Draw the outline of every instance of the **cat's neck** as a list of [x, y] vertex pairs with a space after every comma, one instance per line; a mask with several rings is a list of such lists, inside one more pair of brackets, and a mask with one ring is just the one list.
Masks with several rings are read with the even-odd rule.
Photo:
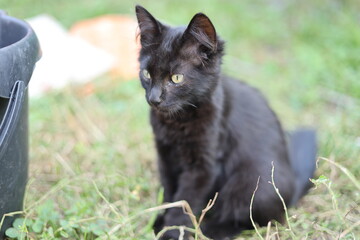
[[199, 104], [196, 106], [188, 106], [185, 108], [175, 112], [162, 112], [157, 110], [151, 107], [151, 111], [152, 115], [159, 119], [161, 122], [170, 124], [172, 123], [179, 122], [183, 123], [192, 121], [208, 109], [210, 109], [212, 105], [210, 101], [206, 103], [203, 103]]

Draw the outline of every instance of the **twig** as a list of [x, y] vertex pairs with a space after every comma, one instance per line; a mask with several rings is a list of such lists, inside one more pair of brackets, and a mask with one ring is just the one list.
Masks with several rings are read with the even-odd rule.
[[200, 225], [203, 220], [203, 217], [204, 219], [206, 213], [212, 208], [215, 203], [216, 200], [218, 196], [218, 192], [216, 192], [214, 198], [209, 200], [209, 201], [205, 209], [202, 210], [202, 213], [199, 219], [198, 224]]
[[265, 239], [268, 240], [272, 238], [270, 238], [271, 234], [270, 236], [271, 226], [271, 221], [269, 221], [267, 226], [267, 230]]
[[4, 214], [1, 219], [0, 224], [0, 229], [1, 229], [6, 217], [10, 217], [16, 215], [25, 213], [22, 211], [14, 211], [16, 212], [12, 212]]
[[[158, 233], [155, 238], [155, 240], [157, 240], [166, 232], [172, 230], [179, 230], [179, 232], [181, 228], [184, 228], [182, 229], [193, 233], [197, 232], [193, 229], [185, 226], [167, 226], [165, 227], [159, 232]], [[209, 239], [204, 236], [203, 235], [204, 239]]]
[[347, 175], [349, 179], [353, 182], [356, 187], [360, 190], [360, 182], [357, 181], [355, 176], [346, 168], [338, 163], [335, 162], [329, 159], [322, 157], [318, 158], [325, 161], [326, 161], [333, 165], [337, 167], [344, 173], [346, 174], [344, 175]]
[[121, 219], [121, 215], [119, 213], [118, 209], [116, 209], [116, 207], [108, 201], [102, 193], [101, 193], [96, 184], [95, 181], [92, 181], [96, 191], [99, 195], [105, 202], [110, 208], [113, 213], [120, 219]]
[[26, 215], [30, 215], [35, 208], [35, 206], [39, 205], [40, 203], [44, 201], [52, 194], [60, 190], [68, 184], [69, 184], [70, 180], [71, 179], [63, 179], [52, 188], [46, 193], [38, 200], [34, 203], [25, 209], [24, 212], [28, 214]]
[[285, 213], [285, 215], [288, 227], [290, 232], [293, 239], [297, 238], [292, 230], [288, 214], [287, 207], [283, 198], [280, 193], [278, 188], [276, 187], [274, 179], [274, 172], [275, 166], [274, 168], [274, 163], [272, 160], [272, 170], [271, 174], [272, 184], [274, 188], [276, 193], [279, 197], [282, 203]]
[[340, 239], [344, 237], [354, 229], [355, 227], [360, 226], [360, 220], [356, 222], [355, 223], [345, 230], [340, 234], [339, 239]]
[[250, 207], [250, 219], [253, 226], [256, 232], [260, 239], [264, 240], [264, 239], [258, 230], [256, 225], [253, 219], [252, 211], [254, 198], [255, 196], [255, 194], [258, 189], [259, 182], [260, 178], [260, 177], [259, 175], [256, 186], [251, 198]]
[[200, 225], [203, 220], [203, 217], [204, 219], [206, 213], [212, 208], [215, 203], [216, 200], [218, 196], [218, 192], [216, 192], [214, 198], [209, 200], [209, 201], [207, 205], [202, 211], [201, 215], [197, 224], [196, 227], [195, 239], [199, 238], [197, 233], [199, 232], [201, 233]]
[[179, 231], [180, 232], [179, 237], [179, 238], [177, 239], [182, 240], [184, 239], [185, 229], [184, 231], [184, 226], [180, 226]]
[[60, 154], [56, 153], [55, 156], [55, 158], [65, 170], [66, 171], [72, 176], [76, 176], [76, 174], [69, 164]]
[[218, 194], [217, 192], [214, 197], [214, 199], [210, 199], [208, 204], [207, 205], [202, 211], [202, 213], [199, 219], [199, 221], [196, 220], [196, 217], [187, 201], [183, 200], [171, 203], [164, 204], [160, 206], [155, 207], [146, 209], [143, 213], [147, 213], [176, 207], [182, 207], [183, 210], [185, 214], [187, 214], [190, 218], [195, 229], [190, 228], [185, 226], [168, 226], [162, 229], [157, 235], [157, 239], [168, 230], [178, 229], [180, 232], [180, 228], [182, 228], [187, 231], [194, 233], [196, 237], [195, 239], [200, 236], [203, 239], [208, 239], [202, 232], [200, 227], [199, 227], [207, 211], [209, 211], [213, 206], [217, 198]]
[[196, 218], [191, 209], [189, 205], [185, 200], [180, 200], [182, 201], [179, 201], [171, 203], [167, 203], [160, 206], [155, 207], [144, 210], [144, 213], [151, 212], [168, 209], [168, 208], [181, 207], [183, 208], [184, 213], [189, 215], [194, 225], [194, 222], [196, 225]]
[[277, 236], [277, 239], [280, 240], [279, 231], [278, 226], [276, 221], [275, 223], [276, 231], [276, 235], [274, 236]]

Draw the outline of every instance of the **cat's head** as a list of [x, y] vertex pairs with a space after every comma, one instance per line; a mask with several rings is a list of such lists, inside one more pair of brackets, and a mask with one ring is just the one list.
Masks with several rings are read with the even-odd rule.
[[171, 113], [191, 108], [197, 108], [197, 106], [209, 100], [217, 84], [220, 71], [221, 58], [223, 53], [223, 42], [217, 35], [214, 26], [206, 15], [199, 13], [194, 16], [187, 27], [172, 27], [162, 24], [151, 15], [147, 10], [140, 6], [136, 6], [136, 15], [139, 23], [141, 48], [139, 60], [140, 62], [140, 72], [139, 74], [142, 85], [146, 91], [146, 98], [149, 104], [155, 109], [164, 113]]

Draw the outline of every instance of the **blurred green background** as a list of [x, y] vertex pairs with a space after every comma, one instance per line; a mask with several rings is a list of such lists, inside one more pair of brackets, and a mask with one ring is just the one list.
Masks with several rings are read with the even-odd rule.
[[[20, 18], [27, 18], [44, 13], [50, 14], [67, 27], [80, 20], [111, 13], [134, 16], [134, 4], [141, 4], [160, 20], [173, 25], [186, 25], [195, 13], [204, 12], [210, 17], [219, 34], [226, 42], [226, 53], [222, 70], [227, 74], [239, 78], [260, 89], [268, 99], [286, 129], [292, 129], [298, 126], [311, 126], [317, 128], [319, 144], [319, 159], [316, 180], [317, 188], [312, 190], [297, 207], [289, 210], [291, 232], [288, 226], [275, 225], [270, 230], [259, 229], [265, 238], [266, 231], [275, 238], [287, 239], [294, 235], [299, 239], [356, 239], [360, 234], [360, 186], [359, 182], [360, 168], [360, 2], [356, 0], [319, 0], [315, 1], [275, 0], [249, 0], [245, 1], [227, 0], [142, 1], [108, 0], [0, 0], [0, 9], [6, 10], [8, 14]], [[144, 99], [144, 93], [137, 80], [126, 81], [105, 76], [94, 81], [95, 91], [93, 95], [82, 95], [82, 86], [71, 86], [30, 101], [31, 153], [30, 177], [25, 204], [25, 217], [14, 226], [14, 237], [24, 237], [30, 239], [104, 239], [153, 239], [151, 225], [156, 212], [148, 213], [145, 209], [159, 205], [161, 198], [161, 190], [157, 179], [155, 153], [148, 121], [148, 107]], [[247, 239], [258, 238], [252, 230], [238, 237]]]

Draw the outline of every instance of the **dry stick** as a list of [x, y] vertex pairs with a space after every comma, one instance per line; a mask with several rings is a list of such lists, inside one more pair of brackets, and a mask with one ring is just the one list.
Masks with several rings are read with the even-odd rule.
[[175, 202], [163, 204], [163, 205], [151, 208], [144, 210], [145, 213], [168, 209], [168, 208], [181, 207], [182, 207], [183, 210], [185, 214], [188, 214], [193, 224], [196, 224], [196, 218], [191, 209], [189, 204], [184, 200], [183, 200]]
[[[275, 232], [271, 234], [268, 239], [277, 239], [275, 238], [279, 235], [277, 234], [279, 233]], [[279, 238], [279, 237], [278, 236], [278, 238]]]
[[168, 230], [184, 228], [184, 230], [194, 233], [202, 238], [207, 239], [203, 234], [199, 226], [203, 219], [207, 211], [209, 211], [214, 204], [217, 198], [218, 194], [217, 192], [214, 197], [214, 199], [210, 199], [205, 209], [202, 210], [202, 213], [199, 219], [199, 221], [196, 220], [196, 216], [194, 215], [190, 206], [187, 201], [183, 200], [171, 203], [163, 204], [163, 205], [147, 209], [143, 212], [150, 212], [162, 210], [170, 208], [178, 207], [182, 207], [184, 213], [188, 215], [189, 216], [191, 220], [193, 225], [195, 226], [195, 230], [187, 227], [181, 226], [172, 226], [166, 227], [159, 232], [156, 237], [156, 239], [157, 239]]
[[280, 240], [280, 239], [278, 226], [276, 221], [275, 223], [276, 230], [275, 234], [277, 235], [274, 235], [278, 237], [276, 238]]
[[[177, 201], [179, 202], [170, 203], [155, 207], [151, 208], [149, 208], [141, 212], [135, 214], [131, 216], [127, 219], [121, 223], [112, 228], [112, 229], [109, 233], [109, 235], [113, 234], [125, 224], [130, 221], [131, 221], [144, 214], [149, 213], [156, 211], [163, 210], [170, 208], [177, 207], [183, 207], [184, 204], [183, 201]], [[178, 226], [173, 226], [176, 227], [178, 230], [179, 226]], [[173, 229], [172, 227], [171, 229]]]
[[[118, 224], [113, 227], [112, 228], [108, 233], [109, 236], [113, 235], [113, 234], [119, 230], [123, 225], [124, 224]], [[104, 239], [104, 238], [105, 237], [101, 238]]]
[[270, 237], [271, 225], [271, 221], [269, 221], [267, 226], [267, 230], [265, 240], [272, 239]]
[[0, 230], [4, 222], [6, 217], [10, 217], [16, 215], [25, 213], [22, 211], [14, 211], [16, 212], [12, 212], [4, 214], [1, 219], [0, 224]]
[[55, 158], [60, 164], [64, 169], [67, 172], [72, 176], [76, 176], [76, 174], [69, 164], [60, 154], [56, 153], [55, 156]]
[[285, 213], [286, 219], [292, 238], [295, 239], [295, 237], [296, 237], [291, 228], [290, 222], [287, 209], [285, 202], [280, 193], [278, 188], [276, 187], [274, 179], [274, 163], [272, 160], [272, 170], [271, 174], [272, 184], [283, 205], [283, 206]]
[[180, 232], [179, 237], [179, 238], [177, 239], [182, 240], [184, 239], [185, 229], [184, 231], [184, 226], [180, 226], [179, 231]]
[[197, 239], [198, 235], [197, 237], [197, 234], [199, 230], [201, 233], [200, 225], [203, 220], [203, 217], [204, 219], [206, 213], [212, 208], [215, 203], [216, 200], [218, 196], [218, 192], [216, 192], [214, 198], [209, 200], [209, 201], [206, 207], [204, 208], [206, 209], [203, 209], [200, 217], [196, 227], [195, 239]]
[[[195, 234], [195, 230], [191, 228], [183, 226], [167, 226], [165, 227], [156, 235], [155, 240], [157, 240], [166, 232], [170, 230], [180, 230], [182, 228], [187, 231], [191, 232]], [[205, 239], [209, 239], [204, 236], [203, 237]]]
[[250, 207], [250, 219], [253, 226], [256, 232], [260, 239], [264, 240], [264, 239], [258, 230], [256, 225], [253, 219], [252, 212], [253, 202], [255, 195], [255, 194], [258, 189], [259, 182], [260, 178], [260, 177], [259, 175], [256, 186], [251, 198]]
[[[183, 210], [185, 214], [189, 215], [190, 218], [194, 226], [197, 226], [197, 223], [196, 218], [191, 209], [189, 204], [184, 200], [183, 200], [175, 202], [164, 204], [160, 206], [155, 207], [146, 209], [144, 212], [150, 212], [162, 210], [170, 208], [178, 207], [182, 207]], [[159, 239], [166, 231], [174, 229], [179, 229], [179, 226], [169, 226], [164, 228], [157, 234], [156, 239]], [[190, 228], [184, 227], [185, 230], [195, 233], [195, 230], [194, 230]]]
[[[335, 166], [340, 169], [343, 173], [348, 176], [349, 179], [353, 182], [356, 187], [360, 190], [360, 182], [357, 181], [355, 177], [348, 169], [337, 163], [331, 160], [326, 158], [320, 157], [319, 160], [324, 160]], [[329, 184], [325, 184], [325, 185], [329, 191], [332, 197], [332, 199], [333, 207], [339, 218], [346, 226], [347, 224], [343, 217], [338, 208], [338, 202], [335, 194], [331, 188], [331, 181]]]
[[355, 223], [345, 230], [340, 234], [339, 239], [340, 239], [344, 237], [354, 229], [355, 227], [360, 226], [360, 220], [356, 222]]
[[89, 115], [84, 109], [81, 105], [78, 100], [73, 97], [69, 99], [72, 101], [72, 105], [73, 105], [75, 109], [77, 114], [75, 116], [79, 119], [85, 124], [87, 125], [90, 130], [91, 134], [97, 139], [95, 140], [102, 140], [106, 139], [105, 135], [100, 129], [94, 122]]
[[96, 191], [99, 195], [105, 202], [110, 208], [113, 213], [120, 219], [121, 219], [121, 215], [119, 214], [119, 210], [112, 204], [107, 200], [105, 196], [101, 193], [96, 184], [95, 181], [92, 181]]
[[198, 224], [199, 226], [203, 220], [204, 217], [207, 212], [212, 208], [215, 203], [216, 200], [218, 196], [218, 192], [216, 192], [214, 198], [215, 199], [210, 199], [205, 209], [202, 210], [202, 213], [199, 219]]
[[353, 182], [356, 187], [360, 190], [360, 182], [356, 180], [356, 177], [346, 168], [338, 163], [335, 162], [331, 160], [326, 158], [321, 157], [318, 159], [324, 160], [330, 163], [339, 168], [342, 172], [346, 174], [351, 181]]
[[24, 212], [28, 214], [29, 215], [35, 210], [35, 206], [39, 205], [41, 203], [47, 199], [50, 195], [60, 190], [66, 186], [70, 181], [70, 179], [65, 179], [63, 180], [62, 180], [53, 187], [38, 200], [34, 203], [25, 209]]

